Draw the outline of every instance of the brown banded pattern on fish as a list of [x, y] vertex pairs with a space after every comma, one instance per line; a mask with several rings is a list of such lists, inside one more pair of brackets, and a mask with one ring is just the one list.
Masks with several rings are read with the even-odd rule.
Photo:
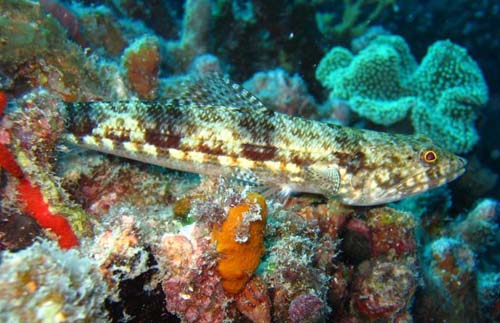
[[[344, 203], [358, 205], [380, 204], [400, 199], [429, 189], [456, 178], [464, 171], [465, 163], [463, 159], [441, 149], [424, 137], [398, 135], [331, 125], [278, 113], [268, 109], [257, 99], [241, 87], [218, 75], [187, 79], [180, 87], [176, 97], [168, 100], [148, 102], [141, 101], [111, 102], [66, 103], [68, 134], [64, 137], [70, 142], [91, 149], [184, 171], [242, 178], [260, 185], [277, 186], [290, 191], [317, 193], [340, 198]], [[434, 156], [434, 160], [424, 160], [422, 154], [430, 151]]]

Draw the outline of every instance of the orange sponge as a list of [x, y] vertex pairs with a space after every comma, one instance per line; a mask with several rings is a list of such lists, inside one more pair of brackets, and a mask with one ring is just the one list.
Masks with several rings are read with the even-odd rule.
[[249, 193], [245, 202], [230, 209], [227, 217], [221, 225], [213, 227], [212, 236], [212, 240], [217, 243], [216, 250], [220, 256], [217, 268], [222, 280], [222, 285], [225, 290], [230, 293], [235, 294], [242, 290], [246, 283], [253, 274], [260, 262], [260, 258], [265, 249], [263, 242], [267, 213], [267, 209], [264, 197], [255, 193]]

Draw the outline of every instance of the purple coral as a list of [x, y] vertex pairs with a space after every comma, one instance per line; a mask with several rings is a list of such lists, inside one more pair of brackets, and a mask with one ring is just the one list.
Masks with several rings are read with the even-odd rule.
[[411, 303], [416, 284], [412, 266], [402, 262], [371, 261], [363, 263], [359, 268], [359, 272], [354, 284], [354, 291], [352, 299], [353, 307], [362, 317], [372, 319], [381, 319], [390, 321], [396, 318], [399, 314], [404, 313]]
[[220, 60], [216, 56], [209, 54], [204, 54], [196, 57], [191, 64], [189, 68], [189, 72], [200, 75], [212, 73], [218, 73], [222, 72]]
[[322, 322], [324, 318], [324, 314], [325, 310], [324, 307], [325, 305], [321, 299], [317, 295], [311, 294], [304, 294], [297, 297], [291, 302], [288, 313], [289, 320], [294, 323], [302, 323], [307, 322], [311, 323], [318, 322]]
[[271, 108], [284, 113], [295, 115], [310, 116], [316, 109], [316, 105], [314, 99], [308, 93], [305, 83], [300, 76], [296, 74], [292, 76], [282, 69], [277, 69], [264, 72], [258, 72], [250, 79], [243, 84], [246, 89], [253, 93], [266, 104]]
[[159, 265], [166, 274], [162, 284], [166, 297], [168, 310], [177, 315], [185, 322], [221, 322], [225, 317], [224, 305], [229, 301], [225, 296], [220, 281], [220, 277], [217, 273], [210, 240], [207, 236], [203, 236], [201, 232], [208, 229], [198, 227], [194, 224], [185, 228], [185, 233], [177, 235], [167, 234], [163, 237], [159, 253]]

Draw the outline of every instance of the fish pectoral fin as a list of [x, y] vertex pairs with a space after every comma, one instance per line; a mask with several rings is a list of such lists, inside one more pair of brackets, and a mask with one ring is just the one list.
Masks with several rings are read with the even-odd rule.
[[251, 186], [264, 186], [263, 182], [259, 178], [256, 173], [251, 170], [247, 169], [236, 169], [230, 174], [230, 179], [235, 181], [240, 182], [243, 184]]
[[248, 187], [246, 188], [261, 194], [267, 199], [272, 199], [280, 203], [285, 204], [292, 192], [291, 188], [285, 185], [273, 185], [269, 183], [264, 182], [256, 173], [251, 170], [247, 169], [237, 169], [230, 175], [230, 179], [237, 182]]
[[334, 165], [312, 165], [306, 167], [305, 170], [311, 182], [318, 186], [320, 190], [325, 192], [329, 196], [333, 196], [337, 194], [340, 188], [340, 180], [341, 182], [340, 174], [338, 168]]
[[285, 205], [289, 198], [290, 198], [292, 191], [288, 186], [269, 185], [265, 185], [257, 188], [257, 191], [262, 195], [268, 200], [273, 200], [278, 203]]

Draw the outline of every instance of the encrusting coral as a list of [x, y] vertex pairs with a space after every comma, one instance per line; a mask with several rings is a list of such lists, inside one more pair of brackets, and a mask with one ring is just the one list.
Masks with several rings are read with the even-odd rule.
[[202, 232], [207, 231], [206, 227], [193, 224], [183, 228], [179, 234], [164, 234], [157, 255], [159, 265], [166, 271], [161, 284], [166, 297], [167, 310], [179, 316], [184, 322], [218, 322], [223, 320], [226, 316], [224, 309], [225, 305], [229, 302], [220, 283], [221, 279], [217, 272], [214, 251], [209, 238]]
[[271, 302], [266, 283], [258, 276], [253, 276], [250, 281], [248, 281], [244, 289], [236, 296], [236, 305], [239, 311], [252, 321], [252, 322], [267, 323], [271, 322]]
[[322, 59], [316, 71], [316, 77], [323, 85], [331, 90], [330, 95], [347, 100], [355, 112], [375, 123], [387, 126], [404, 119], [411, 112], [411, 122], [416, 133], [426, 135], [455, 153], [468, 153], [479, 139], [474, 125], [479, 109], [486, 104], [488, 96], [486, 83], [478, 66], [463, 48], [448, 41], [438, 41], [430, 47], [427, 54], [418, 66], [403, 38], [391, 35], [382, 35], [373, 39], [356, 56], [343, 47], [335, 47]]
[[426, 247], [424, 255], [426, 269], [423, 274], [426, 282], [430, 287], [425, 291], [430, 294], [427, 297], [440, 304], [440, 311], [447, 313], [447, 316], [456, 320], [460, 320], [464, 319], [472, 321], [477, 321], [477, 311], [469, 311], [470, 308], [474, 308], [478, 305], [470, 302], [477, 302], [475, 277], [476, 263], [474, 254], [468, 245], [458, 239], [445, 237], [434, 241]]
[[260, 194], [248, 193], [245, 198], [241, 193], [228, 188], [223, 180], [215, 183], [208, 179], [181, 200], [188, 201], [187, 211], [193, 222], [179, 228], [178, 233], [165, 233], [155, 252], [159, 267], [163, 271], [162, 284], [168, 310], [188, 322], [217, 322], [226, 319], [234, 319], [242, 315], [260, 320], [269, 317], [270, 306], [266, 284], [254, 275], [264, 249], [263, 241], [265, 221], [267, 214], [266, 202]]
[[138, 40], [137, 40], [126, 49], [123, 55], [123, 64], [125, 68], [128, 82], [133, 90], [138, 94], [141, 99], [148, 100], [156, 99], [158, 87], [158, 76], [160, 65], [160, 57], [158, 41], [155, 37], [146, 36]]
[[353, 285], [353, 295], [351, 301], [351, 305], [361, 316], [361, 318], [376, 319], [396, 319], [404, 314], [409, 309], [416, 286], [416, 280], [414, 276], [413, 265], [409, 265], [404, 262], [394, 261], [387, 262], [379, 260], [372, 260], [359, 266], [356, 278]]
[[96, 65], [89, 61], [83, 49], [66, 38], [66, 31], [58, 20], [51, 15], [47, 15], [43, 12], [39, 3], [25, 0], [1, 0], [0, 5], [0, 11], [2, 15], [0, 19], [0, 31], [2, 38], [0, 45], [0, 64], [8, 73], [12, 75], [14, 80], [23, 83], [27, 82], [31, 87], [43, 86], [68, 101], [83, 100], [94, 100], [98, 97], [102, 97], [105, 92], [109, 89], [106, 85], [98, 76]]

